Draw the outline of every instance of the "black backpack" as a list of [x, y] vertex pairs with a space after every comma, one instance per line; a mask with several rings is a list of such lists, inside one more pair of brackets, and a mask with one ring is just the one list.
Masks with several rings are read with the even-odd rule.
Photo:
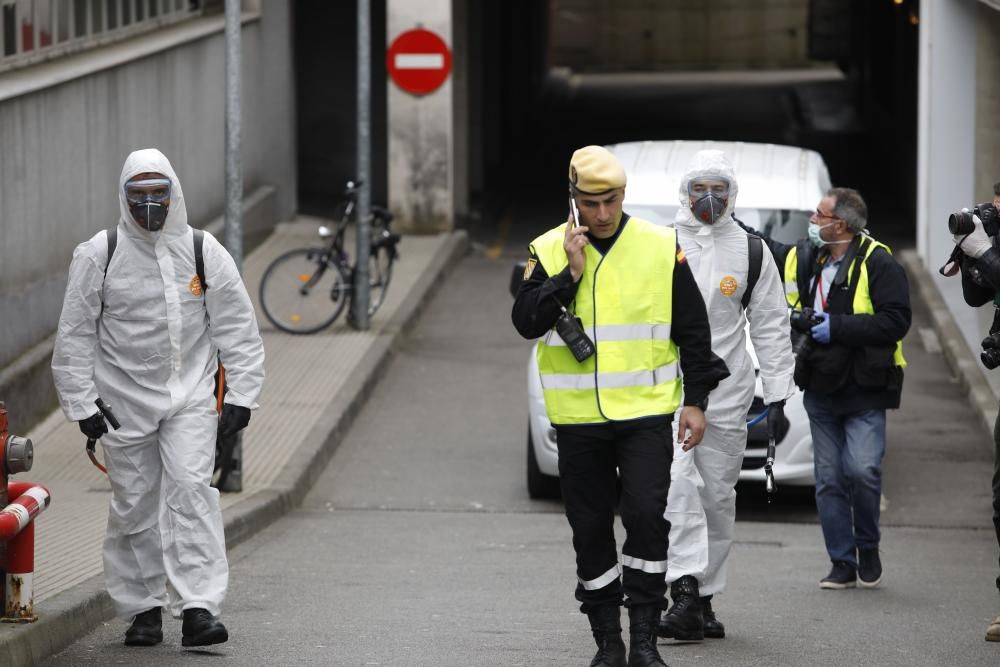
[[742, 297], [741, 305], [745, 312], [749, 304], [753, 289], [758, 281], [762, 267], [763, 253], [763, 241], [760, 237], [753, 234], [747, 234], [749, 265], [747, 283], [746, 289]]

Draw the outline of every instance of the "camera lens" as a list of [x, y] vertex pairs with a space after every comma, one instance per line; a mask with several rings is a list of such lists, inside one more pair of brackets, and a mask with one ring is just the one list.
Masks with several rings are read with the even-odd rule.
[[975, 224], [972, 213], [968, 211], [959, 211], [950, 215], [948, 221], [948, 227], [950, 232], [954, 235], [963, 235], [971, 233], [975, 230]]

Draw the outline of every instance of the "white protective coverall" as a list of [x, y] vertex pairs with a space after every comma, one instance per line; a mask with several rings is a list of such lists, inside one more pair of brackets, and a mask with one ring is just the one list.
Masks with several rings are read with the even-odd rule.
[[[106, 277], [107, 231], [101, 231], [75, 248], [52, 359], [54, 382], [66, 417], [76, 422], [94, 414], [98, 396], [111, 406], [122, 426], [101, 439], [112, 492], [103, 556], [106, 584], [118, 616], [127, 620], [139, 612], [168, 604], [166, 582], [171, 584], [170, 612], [177, 617], [186, 608], [203, 608], [218, 617], [228, 583], [228, 568], [218, 490], [211, 487], [218, 419], [213, 393], [218, 351], [226, 369], [227, 403], [254, 409], [264, 380], [264, 351], [251, 302], [232, 257], [211, 234], [204, 233], [203, 254], [207, 291], [198, 294], [192, 234], [180, 183], [166, 156], [153, 148], [130, 153], [120, 174], [118, 240]], [[171, 179], [169, 210], [162, 231], [148, 232], [133, 221], [124, 196], [124, 185], [134, 175], [154, 171]]]
[[[794, 394], [794, 360], [791, 349], [787, 307], [782, 280], [771, 252], [765, 246], [760, 274], [744, 316], [741, 302], [746, 288], [749, 266], [747, 234], [732, 219], [738, 187], [732, 167], [720, 150], [702, 150], [695, 155], [680, 185], [680, 208], [674, 221], [678, 237], [706, 304], [711, 327], [713, 352], [723, 359], [731, 374], [709, 396], [704, 437], [700, 444], [686, 453], [675, 446], [666, 516], [671, 523], [667, 579], [670, 583], [688, 574], [698, 579], [700, 596], [714, 595], [726, 586], [726, 563], [732, 542], [735, 519], [736, 484], [746, 448], [747, 434], [746, 418], [755, 392], [755, 373], [751, 356], [746, 347], [745, 324], [749, 318], [750, 336], [759, 361], [765, 404], [787, 399]], [[703, 224], [692, 215], [687, 183], [697, 178], [723, 178], [731, 184], [726, 209], [714, 224]]]

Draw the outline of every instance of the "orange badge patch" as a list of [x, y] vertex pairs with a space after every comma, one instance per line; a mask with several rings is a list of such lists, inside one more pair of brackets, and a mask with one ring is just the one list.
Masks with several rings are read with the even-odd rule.
[[202, 287], [200, 279], [196, 274], [191, 280], [189, 284], [189, 289], [192, 294], [197, 297], [202, 295]]
[[676, 263], [684, 263], [686, 260], [686, 256], [684, 252], [681, 248], [678, 248], [676, 254]]
[[720, 282], [720, 292], [728, 297], [733, 295], [737, 291], [738, 284], [735, 278], [731, 276], [725, 276]]
[[523, 276], [523, 280], [528, 280], [532, 273], [534, 268], [537, 263], [536, 259], [532, 258], [527, 261], [524, 272]]

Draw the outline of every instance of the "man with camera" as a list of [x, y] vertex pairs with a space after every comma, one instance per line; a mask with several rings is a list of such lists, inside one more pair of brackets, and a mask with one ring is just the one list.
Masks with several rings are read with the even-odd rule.
[[[967, 304], [973, 307], [978, 307], [992, 301], [997, 308], [988, 335], [982, 342], [983, 351], [981, 359], [985, 367], [991, 370], [1000, 366], [1000, 251], [998, 247], [998, 233], [1000, 225], [1000, 181], [993, 186], [994, 200], [976, 206], [972, 211], [964, 210], [949, 217], [949, 227], [956, 245], [956, 251], [952, 256], [952, 260], [958, 260], [961, 268], [963, 295]], [[1000, 412], [994, 428], [995, 459], [992, 486], [993, 520], [999, 546], [1000, 542]], [[1000, 615], [987, 628], [986, 641], [1000, 641]], [[1000, 575], [995, 581], [1000, 590]], [[947, 276], [955, 273], [942, 270]]]
[[[670, 480], [673, 413], [681, 406], [682, 374], [684, 403], [678, 422], [678, 441], [686, 451], [699, 444], [705, 428], [704, 411], [709, 393], [729, 374], [724, 362], [711, 351], [711, 333], [705, 305], [673, 230], [627, 215], [621, 210], [627, 177], [621, 164], [607, 149], [589, 145], [574, 152], [569, 169], [571, 212], [566, 222], [536, 238], [511, 314], [515, 328], [527, 339], [541, 338], [536, 351], [547, 413], [557, 433], [560, 481], [576, 554], [577, 574], [576, 597], [589, 620], [598, 649], [591, 666], [625, 666], [625, 650], [621, 635], [620, 610], [624, 597], [630, 620], [629, 665], [636, 667], [665, 665], [656, 648], [657, 621], [665, 602], [669, 523], [664, 515]], [[616, 503], [626, 532], [620, 563], [613, 530]], [[616, 488], [620, 476], [620, 502]]]
[[899, 408], [905, 363], [900, 342], [910, 327], [911, 313], [907, 276], [886, 246], [866, 234], [867, 206], [858, 191], [847, 188], [833, 188], [822, 198], [810, 220], [807, 239], [793, 246], [766, 240], [784, 272], [786, 298], [793, 309], [790, 320], [796, 357], [795, 382], [802, 388], [813, 439], [817, 507], [832, 569], [819, 583], [823, 590], [878, 586], [883, 573], [879, 552], [880, 532], [881, 466], [886, 444], [886, 410]]

